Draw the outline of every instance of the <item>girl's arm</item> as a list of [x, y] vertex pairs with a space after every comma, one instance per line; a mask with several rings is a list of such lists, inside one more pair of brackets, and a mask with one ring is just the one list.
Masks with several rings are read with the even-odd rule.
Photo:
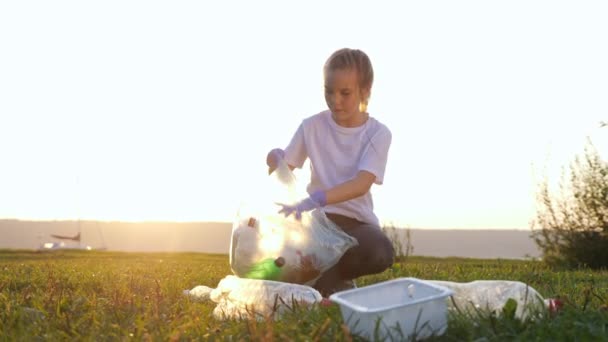
[[330, 204], [346, 201], [363, 195], [368, 192], [376, 177], [375, 175], [367, 171], [359, 171], [356, 177], [330, 189], [325, 191], [320, 190], [315, 192], [306, 198], [294, 205], [290, 205], [277, 203], [283, 207], [279, 212], [288, 216], [293, 213], [296, 219], [300, 220], [302, 212], [309, 211]]
[[369, 191], [376, 178], [375, 175], [367, 171], [359, 171], [356, 177], [332, 188], [326, 191], [325, 195], [326, 195], [327, 204], [334, 204], [356, 198], [365, 194]]

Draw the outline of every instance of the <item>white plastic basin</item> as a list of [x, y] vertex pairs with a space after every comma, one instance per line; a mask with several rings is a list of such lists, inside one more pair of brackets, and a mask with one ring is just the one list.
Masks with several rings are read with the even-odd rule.
[[415, 278], [399, 278], [367, 286], [334, 293], [328, 299], [340, 305], [341, 314], [345, 323], [349, 328], [351, 332], [371, 340], [377, 338], [395, 340], [427, 338], [432, 335], [440, 335], [444, 333], [447, 327], [447, 305], [446, 298], [453, 293], [450, 289]]

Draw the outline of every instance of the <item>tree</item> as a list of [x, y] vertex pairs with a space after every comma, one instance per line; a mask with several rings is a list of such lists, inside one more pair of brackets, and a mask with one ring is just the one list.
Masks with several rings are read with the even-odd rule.
[[570, 164], [570, 172], [568, 179], [563, 173], [559, 188], [561, 196], [554, 196], [551, 192], [546, 178], [540, 185], [538, 195], [538, 205], [536, 217], [533, 223], [533, 231], [532, 236], [542, 252], [544, 260], [551, 264], [572, 267], [608, 268], [608, 163], [602, 160], [589, 138], [583, 156], [576, 156], [575, 160]]

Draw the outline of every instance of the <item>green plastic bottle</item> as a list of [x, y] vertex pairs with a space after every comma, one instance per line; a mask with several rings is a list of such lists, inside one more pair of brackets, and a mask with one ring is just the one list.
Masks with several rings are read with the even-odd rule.
[[247, 274], [246, 273], [245, 278], [253, 279], [272, 280], [279, 280], [285, 261], [286, 260], [282, 257], [275, 258], [277, 259], [269, 258], [264, 260], [258, 263], [254, 264]]

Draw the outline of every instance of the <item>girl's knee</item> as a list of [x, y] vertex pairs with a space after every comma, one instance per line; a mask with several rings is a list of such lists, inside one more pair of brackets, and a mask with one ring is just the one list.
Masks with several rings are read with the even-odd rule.
[[371, 270], [371, 273], [380, 273], [391, 267], [394, 261], [394, 251], [392, 245], [387, 246], [383, 246], [383, 248], [379, 248], [371, 253], [368, 260], [369, 260]]
[[359, 229], [350, 231], [359, 240], [359, 245], [349, 250], [345, 255], [344, 261], [342, 264], [342, 272], [351, 277], [357, 277], [363, 275], [380, 273], [391, 267], [394, 261], [394, 251], [392, 242], [388, 238], [379, 228], [370, 225], [358, 227]]
[[384, 249], [382, 252], [378, 253], [377, 262], [377, 267], [381, 270], [378, 272], [381, 272], [391, 267], [394, 261], [394, 251], [392, 245]]

